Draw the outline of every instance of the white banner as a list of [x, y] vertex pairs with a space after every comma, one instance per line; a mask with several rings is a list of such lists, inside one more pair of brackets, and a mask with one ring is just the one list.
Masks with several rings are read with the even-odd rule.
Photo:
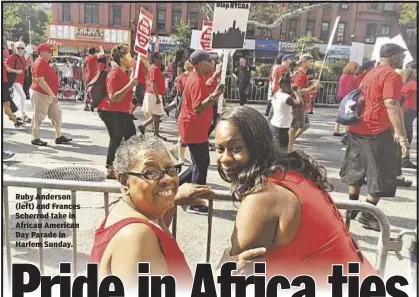
[[356, 62], [361, 65], [363, 62], [364, 53], [365, 45], [364, 43], [352, 42], [351, 53], [350, 57], [350, 61], [352, 61]]
[[376, 40], [373, 51], [372, 50], [371, 60], [375, 60], [378, 63], [380, 60], [380, 52], [381, 46], [389, 42], [391, 38], [387, 37], [377, 37]]
[[140, 12], [135, 41], [134, 50], [139, 54], [147, 57], [149, 44], [150, 42], [151, 32], [153, 21], [153, 17], [151, 13], [150, 13], [146, 10], [142, 8], [141, 8]]
[[234, 2], [222, 3], [216, 2], [215, 4], [213, 22], [213, 28], [212, 49], [242, 49], [244, 44], [249, 14], [250, 4], [242, 2]]

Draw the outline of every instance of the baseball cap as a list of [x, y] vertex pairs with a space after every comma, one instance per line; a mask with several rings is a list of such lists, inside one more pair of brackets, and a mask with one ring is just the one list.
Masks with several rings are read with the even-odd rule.
[[361, 69], [364, 70], [375, 67], [376, 61], [377, 60], [368, 60], [366, 61], [362, 64]]
[[388, 43], [383, 45], [382, 46], [380, 49], [380, 56], [381, 58], [386, 57], [390, 57], [394, 55], [398, 54], [407, 50], [400, 46], [396, 44], [392, 43]]
[[40, 52], [49, 51], [53, 51], [55, 48], [50, 45], [46, 43], [42, 43], [44, 44], [39, 44], [36, 49], [37, 53], [39, 54]]
[[314, 58], [311, 54], [307, 53], [302, 55], [301, 54], [299, 61], [298, 61], [299, 63], [310, 60], [314, 60]]
[[282, 62], [289, 60], [295, 60], [293, 55], [289, 54], [285, 55], [282, 57]]
[[190, 55], [189, 60], [192, 65], [196, 65], [204, 61], [215, 61], [218, 59], [218, 55], [214, 53], [210, 53], [206, 51], [202, 50], [196, 50]]

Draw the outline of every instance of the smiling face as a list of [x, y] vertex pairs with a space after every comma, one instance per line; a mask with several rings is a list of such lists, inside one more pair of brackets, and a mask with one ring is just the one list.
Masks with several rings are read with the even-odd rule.
[[243, 168], [246, 168], [250, 158], [242, 136], [236, 126], [228, 121], [220, 121], [217, 126], [215, 135], [216, 153], [216, 158], [219, 170], [223, 174], [231, 181], [237, 178]]
[[[142, 213], [153, 219], [161, 217], [167, 210], [174, 206], [174, 199], [178, 190], [179, 180], [179, 176], [170, 176], [166, 173], [160, 180], [148, 180], [142, 177], [138, 177], [130, 175], [128, 176], [127, 185], [129, 195], [136, 208]], [[174, 165], [167, 151], [162, 149], [160, 150], [152, 150], [142, 151], [138, 153], [137, 160], [130, 172], [143, 173], [150, 170], [157, 169], [166, 170]]]

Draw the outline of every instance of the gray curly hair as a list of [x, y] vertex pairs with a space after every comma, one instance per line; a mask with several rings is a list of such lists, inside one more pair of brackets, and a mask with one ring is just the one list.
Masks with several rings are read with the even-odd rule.
[[163, 141], [158, 138], [154, 136], [150, 136], [134, 135], [128, 141], [123, 141], [117, 150], [115, 155], [115, 159], [113, 164], [117, 175], [127, 172], [131, 170], [138, 159], [137, 158], [139, 152], [146, 150], [163, 150], [167, 151], [166, 145]]

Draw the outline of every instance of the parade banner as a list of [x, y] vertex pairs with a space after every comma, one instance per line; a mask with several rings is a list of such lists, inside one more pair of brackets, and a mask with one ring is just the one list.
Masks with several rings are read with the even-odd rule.
[[138, 55], [134, 76], [137, 77], [139, 72], [140, 64], [141, 59], [140, 56], [147, 56], [150, 42], [152, 25], [153, 21], [153, 16], [148, 11], [141, 7], [137, 29], [134, 50]]
[[211, 21], [205, 21], [207, 20], [203, 21], [203, 22], [201, 34], [200, 41], [199, 45], [200, 49], [207, 50], [207, 51], [211, 50], [212, 34], [212, 28], [213, 22]]
[[250, 7], [250, 3], [234, 2], [230, 2], [228, 3], [215, 3], [212, 34], [212, 49], [242, 49], [244, 44]]
[[362, 64], [363, 62], [364, 53], [365, 45], [364, 43], [352, 42], [351, 50], [350, 61], [353, 61], [359, 63], [357, 64]]

